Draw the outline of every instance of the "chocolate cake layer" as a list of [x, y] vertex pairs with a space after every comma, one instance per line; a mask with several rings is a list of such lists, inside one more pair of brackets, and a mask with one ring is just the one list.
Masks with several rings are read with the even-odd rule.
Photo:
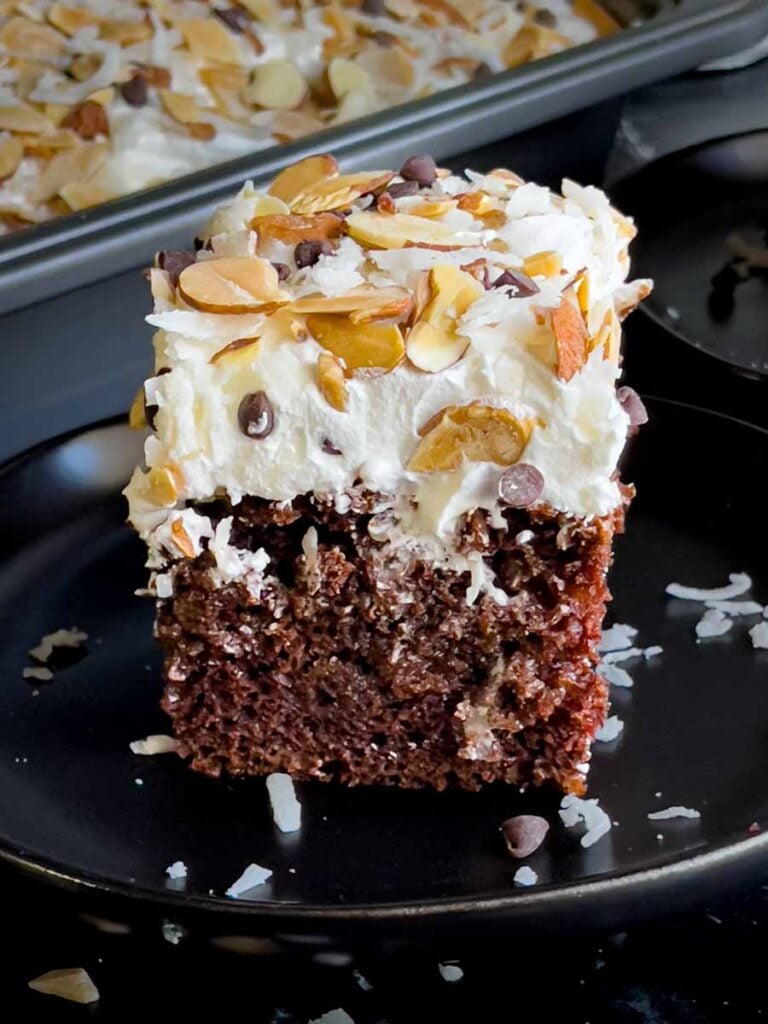
[[591, 739], [604, 718], [608, 693], [595, 671], [613, 534], [622, 527], [623, 513], [581, 520], [544, 508], [504, 511], [507, 530], [489, 528], [487, 515], [478, 511], [464, 519], [461, 543], [466, 551], [481, 551], [510, 600], [505, 607], [484, 594], [471, 606], [466, 601], [469, 574], [439, 569], [426, 560], [394, 561], [376, 541], [375, 495], [357, 494], [352, 508], [342, 516], [320, 498], [296, 498], [288, 508], [249, 497], [231, 509], [206, 507], [208, 516], [233, 515], [232, 542], [240, 549], [267, 551], [272, 573], [258, 595], [238, 581], [216, 586], [211, 576], [212, 556], [207, 552], [176, 565], [173, 597], [159, 602], [158, 635], [166, 656], [164, 707], [173, 720], [174, 731], [193, 768], [210, 775], [288, 772], [296, 779], [340, 780], [346, 783], [475, 788], [497, 779], [520, 786], [552, 781], [565, 791], [582, 793]]

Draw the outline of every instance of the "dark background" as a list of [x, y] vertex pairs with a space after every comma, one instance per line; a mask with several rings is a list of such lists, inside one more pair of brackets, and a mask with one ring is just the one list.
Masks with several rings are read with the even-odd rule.
[[[340, 950], [280, 946], [246, 937], [211, 938], [209, 930], [192, 928], [176, 946], [163, 939], [162, 916], [55, 891], [1, 868], [5, 946], [0, 962], [0, 1019], [118, 1021], [137, 1014], [223, 1019], [231, 1013], [253, 1022], [301, 1024], [342, 1005], [357, 1024], [446, 1021], [480, 1022], [528, 1020], [564, 1024], [695, 1024], [720, 1021], [747, 1022], [768, 1016], [762, 961], [768, 928], [768, 885], [723, 906], [716, 892], [702, 894], [709, 910], [632, 929], [601, 935], [585, 934], [541, 944], [532, 935], [450, 951], [465, 971], [463, 980], [448, 985], [437, 972], [437, 950], [397, 948]], [[146, 286], [138, 269], [0, 318], [0, 459], [63, 431], [124, 411], [149, 366], [149, 331], [136, 317], [149, 304]], [[578, 114], [448, 162], [457, 168], [508, 165], [524, 175], [556, 186], [563, 173], [585, 182], [616, 178], [649, 158], [700, 140], [767, 125], [768, 61], [743, 71], [705, 75], [694, 74]], [[768, 427], [767, 383], [741, 378], [667, 334], [638, 313], [627, 324], [626, 381], [642, 392], [679, 399]], [[26, 981], [45, 971], [65, 966], [85, 966], [102, 992], [99, 1005], [77, 1007], [29, 992]], [[352, 972], [357, 968], [373, 988], [365, 992]]]

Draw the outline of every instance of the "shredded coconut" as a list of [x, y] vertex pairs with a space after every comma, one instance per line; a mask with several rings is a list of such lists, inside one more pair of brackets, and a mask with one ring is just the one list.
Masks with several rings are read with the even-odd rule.
[[696, 819], [700, 818], [700, 812], [694, 809], [689, 808], [682, 806], [676, 805], [662, 810], [652, 812], [647, 815], [648, 819], [656, 821], [670, 820], [675, 818]]
[[166, 875], [173, 880], [186, 879], [188, 872], [188, 870], [184, 862], [179, 860], [170, 865], [166, 870]]
[[759, 603], [752, 601], [727, 601], [711, 600], [705, 602], [705, 606], [710, 609], [714, 609], [722, 612], [732, 617], [756, 615], [762, 613], [763, 608]]
[[634, 627], [627, 624], [616, 624], [609, 628], [603, 630], [600, 641], [598, 645], [598, 651], [604, 653], [624, 650], [632, 647], [632, 641], [639, 631]]
[[341, 1008], [336, 1008], [309, 1022], [309, 1024], [355, 1024], [353, 1018]]
[[173, 737], [162, 734], [154, 734], [148, 736], [144, 739], [133, 741], [129, 744], [131, 752], [138, 755], [149, 756], [174, 752], [178, 751], [178, 743]]
[[44, 663], [48, 661], [56, 648], [65, 648], [76, 649], [88, 641], [88, 634], [73, 627], [72, 629], [59, 629], [50, 634], [44, 635], [37, 646], [29, 650], [29, 656], [38, 661]]
[[271, 870], [252, 863], [245, 870], [239, 878], [226, 890], [225, 895], [233, 898], [237, 898], [264, 884], [272, 875]]
[[297, 832], [301, 826], [301, 805], [296, 797], [294, 784], [289, 774], [282, 773], [271, 773], [266, 780], [266, 785], [271, 805], [273, 819], [279, 830], [285, 833]]
[[720, 636], [730, 631], [733, 625], [733, 620], [726, 616], [723, 612], [716, 609], [709, 609], [704, 614], [695, 627], [696, 636], [701, 639]]
[[598, 669], [607, 683], [623, 688], [632, 688], [634, 684], [632, 677], [623, 669], [618, 666], [609, 663], [601, 662], [598, 667]]
[[185, 936], [186, 932], [182, 926], [175, 922], [169, 920], [165, 920], [162, 925], [162, 933], [164, 940], [173, 945], [178, 945]]
[[45, 666], [36, 666], [34, 667], [27, 667], [22, 670], [22, 677], [25, 679], [32, 679], [41, 682], [50, 682], [53, 678], [53, 672]]
[[616, 739], [623, 732], [624, 726], [624, 722], [617, 716], [610, 716], [596, 733], [594, 739], [598, 742], [611, 742]]
[[717, 601], [727, 601], [747, 593], [752, 588], [752, 579], [745, 573], [731, 573], [729, 577], [729, 584], [719, 588], [709, 589], [696, 588], [674, 583], [669, 584], [666, 588], [666, 594], [679, 599], [698, 602]]
[[461, 980], [465, 974], [463, 970], [457, 963], [439, 963], [438, 969], [441, 976], [446, 982], [453, 983]]
[[758, 649], [768, 649], [768, 622], [762, 621], [750, 629], [749, 632], [753, 648]]
[[597, 799], [584, 799], [571, 794], [564, 796], [559, 811], [560, 817], [566, 827], [572, 827], [582, 821], [587, 830], [580, 840], [582, 847], [589, 848], [607, 833], [612, 828], [610, 818], [600, 806]]
[[528, 866], [524, 865], [517, 870], [513, 876], [513, 880], [516, 885], [527, 887], [537, 884], [538, 876], [536, 872]]

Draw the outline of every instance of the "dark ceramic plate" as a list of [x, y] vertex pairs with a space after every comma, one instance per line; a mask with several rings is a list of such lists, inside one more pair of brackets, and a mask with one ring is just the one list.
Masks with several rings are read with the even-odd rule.
[[662, 158], [621, 181], [610, 192], [621, 210], [636, 217], [639, 233], [632, 247], [633, 274], [655, 278], [655, 290], [641, 308], [676, 336], [748, 377], [768, 379], [768, 267], [730, 288], [725, 281], [714, 292], [710, 281], [732, 258], [726, 242], [730, 234], [739, 233], [754, 246], [765, 247], [768, 228], [768, 130], [716, 140]]
[[[663, 644], [663, 657], [631, 668], [636, 687], [615, 694], [615, 710], [627, 723], [619, 741], [596, 746], [590, 788], [618, 825], [588, 851], [579, 846], [579, 833], [558, 824], [556, 794], [521, 795], [501, 786], [476, 795], [345, 789], [319, 784], [301, 786], [305, 823], [301, 833], [283, 837], [272, 829], [263, 782], [215, 781], [190, 773], [174, 755], [143, 759], [128, 752], [129, 741], [168, 728], [159, 709], [159, 660], [151, 641], [152, 605], [132, 595], [144, 580], [141, 546], [123, 524], [124, 508], [118, 492], [139, 452], [139, 442], [122, 424], [110, 424], [48, 443], [8, 465], [2, 473], [0, 521], [0, 851], [6, 859], [53, 882], [151, 901], [168, 909], [222, 911], [241, 915], [240, 924], [254, 929], [332, 935], [348, 930], [445, 934], [453, 924], [467, 932], [514, 926], [530, 931], [622, 925], [633, 919], [702, 901], [768, 873], [768, 833], [749, 836], [749, 825], [768, 821], [768, 652], [752, 651], [742, 623], [728, 636], [696, 645], [692, 635], [699, 607], [664, 599], [664, 586], [672, 580], [712, 587], [742, 569], [754, 574], [756, 599], [768, 600], [763, 505], [758, 495], [768, 472], [768, 434], [741, 423], [673, 404], [652, 402], [652, 420], [630, 452], [627, 472], [640, 488], [625, 537], [618, 540], [612, 618], [639, 626], [641, 642]], [[91, 636], [88, 655], [35, 692], [21, 677], [27, 651], [45, 632], [76, 624]], [[526, 809], [547, 814], [554, 823], [546, 846], [529, 860], [541, 882], [531, 890], [513, 886], [517, 864], [506, 855], [497, 831], [500, 820]], [[273, 879], [249, 901], [229, 901], [221, 894], [251, 860], [274, 869]], [[646, 813], [676, 803], [700, 809], [699, 821], [649, 822]], [[190, 867], [186, 893], [168, 887], [163, 870], [179, 858]]]

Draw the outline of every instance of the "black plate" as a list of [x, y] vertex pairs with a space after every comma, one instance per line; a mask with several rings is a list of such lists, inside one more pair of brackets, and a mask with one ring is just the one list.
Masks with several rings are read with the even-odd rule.
[[[639, 626], [643, 643], [662, 643], [664, 656], [631, 669], [637, 685], [614, 696], [626, 729], [618, 743], [596, 747], [590, 789], [619, 825], [587, 852], [557, 822], [555, 793], [524, 796], [500, 786], [476, 795], [344, 789], [320, 784], [301, 786], [306, 821], [300, 835], [280, 836], [271, 825], [263, 783], [215, 781], [190, 773], [174, 755], [143, 759], [128, 752], [129, 741], [167, 728], [158, 706], [160, 662], [151, 640], [152, 605], [132, 595], [144, 578], [141, 546], [123, 525], [124, 507], [117, 492], [138, 454], [139, 441], [118, 423], [48, 443], [11, 463], [2, 473], [0, 623], [0, 852], [5, 858], [54, 882], [177, 906], [246, 915], [248, 927], [330, 934], [370, 926], [410, 933], [456, 924], [464, 929], [519, 926], [528, 932], [621, 923], [752, 882], [767, 870], [768, 833], [749, 837], [750, 823], [768, 821], [768, 653], [752, 651], [741, 624], [731, 636], [696, 645], [692, 633], [699, 609], [663, 598], [670, 580], [716, 586], [735, 570], [754, 574], [756, 599], [768, 600], [763, 506], [757, 496], [768, 471], [768, 434], [738, 422], [673, 404], [652, 402], [652, 420], [632, 449], [627, 471], [640, 487], [626, 536], [618, 541], [612, 617]], [[90, 654], [34, 693], [21, 676], [28, 648], [49, 630], [75, 624], [91, 635]], [[523, 809], [544, 811], [555, 822], [547, 845], [530, 860], [541, 882], [533, 889], [516, 888], [511, 879], [518, 865], [504, 853], [496, 830], [502, 819]], [[274, 877], [251, 902], [226, 900], [220, 895], [251, 860], [273, 868]], [[646, 813], [675, 803], [701, 809], [701, 821], [648, 822]], [[167, 887], [163, 869], [179, 858], [191, 868], [186, 894]]]
[[768, 269], [761, 277], [755, 276], [735, 287], [732, 313], [722, 309], [724, 293], [721, 288], [713, 310], [711, 279], [731, 258], [725, 241], [732, 232], [738, 232], [755, 245], [764, 246], [768, 219], [768, 130], [711, 141], [662, 158], [623, 180], [611, 192], [621, 210], [636, 217], [639, 233], [632, 247], [633, 274], [655, 278], [655, 290], [641, 308], [675, 336], [748, 376], [768, 379]]

